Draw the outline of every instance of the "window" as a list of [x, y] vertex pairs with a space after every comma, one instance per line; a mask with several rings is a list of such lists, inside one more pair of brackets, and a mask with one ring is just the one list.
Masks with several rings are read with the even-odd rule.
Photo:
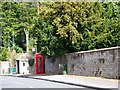
[[23, 66], [25, 66], [25, 63], [23, 63]]

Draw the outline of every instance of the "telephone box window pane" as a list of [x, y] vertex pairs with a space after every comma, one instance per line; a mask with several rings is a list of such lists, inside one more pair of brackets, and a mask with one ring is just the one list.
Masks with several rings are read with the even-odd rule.
[[38, 71], [41, 72], [42, 70], [42, 59], [40, 57], [38, 60], [38, 68], [39, 66]]

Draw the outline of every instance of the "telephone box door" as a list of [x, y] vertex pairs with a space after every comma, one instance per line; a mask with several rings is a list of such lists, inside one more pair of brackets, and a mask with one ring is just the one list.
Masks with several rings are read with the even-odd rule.
[[44, 74], [44, 57], [39, 53], [37, 53], [36, 56], [36, 72], [34, 73], [39, 74]]

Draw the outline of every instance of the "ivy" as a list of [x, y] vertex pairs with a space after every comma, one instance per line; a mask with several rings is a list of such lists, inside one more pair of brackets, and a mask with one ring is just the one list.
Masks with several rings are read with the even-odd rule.
[[34, 64], [34, 58], [30, 58], [28, 61], [30, 67], [31, 65], [31, 68]]

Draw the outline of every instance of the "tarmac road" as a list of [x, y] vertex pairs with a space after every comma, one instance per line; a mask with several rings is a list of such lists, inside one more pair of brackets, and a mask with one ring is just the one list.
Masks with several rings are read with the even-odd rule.
[[64, 84], [60, 83], [52, 82], [41, 80], [32, 79], [26, 78], [15, 77], [7, 76], [0, 76], [0, 80], [1, 78], [0, 82], [1, 82], [0, 88], [84, 88], [86, 87], [81, 87], [77, 86]]

